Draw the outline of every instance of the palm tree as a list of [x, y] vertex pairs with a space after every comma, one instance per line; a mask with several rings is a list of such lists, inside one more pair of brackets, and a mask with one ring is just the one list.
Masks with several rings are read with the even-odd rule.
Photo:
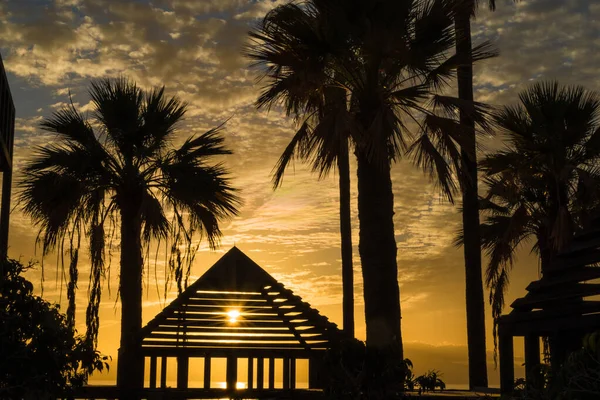
[[567, 246], [576, 230], [585, 226], [600, 209], [600, 171], [597, 166], [600, 161], [600, 96], [579, 86], [561, 86], [556, 82], [543, 82], [535, 84], [520, 94], [520, 105], [505, 107], [494, 117], [498, 126], [508, 143], [505, 148], [485, 157], [480, 164], [486, 176], [487, 193], [481, 204], [486, 216], [481, 228], [482, 244], [489, 258], [486, 276], [486, 285], [491, 289], [490, 300], [495, 320], [501, 315], [510, 274], [517, 248], [529, 240], [532, 244], [532, 250], [539, 255], [542, 274], [547, 271], [557, 253]]
[[[470, 135], [467, 146], [461, 147], [462, 176], [461, 180], [463, 231], [463, 244], [465, 263], [467, 337], [468, 345], [469, 371], [469, 388], [488, 386], [486, 354], [485, 314], [481, 258], [481, 241], [479, 228], [478, 183], [475, 124], [469, 113], [464, 111], [459, 112], [460, 123]], [[454, 4], [453, 13], [454, 17], [456, 41], [456, 53], [464, 62], [458, 68], [457, 74], [458, 94], [459, 99], [468, 102], [473, 102], [473, 62], [469, 55], [472, 50], [471, 27], [471, 18], [475, 16], [479, 0], [451, 0]], [[490, 9], [495, 11], [495, 0], [487, 0]]]
[[[304, 121], [281, 156], [276, 165], [273, 176], [274, 187], [278, 188], [282, 184], [284, 173], [295, 157], [311, 162], [313, 171], [318, 173], [320, 178], [326, 176], [330, 170], [336, 166], [339, 174], [340, 226], [342, 266], [343, 306], [343, 329], [347, 336], [354, 338], [355, 333], [354, 312], [354, 275], [352, 257], [351, 211], [349, 148], [351, 126], [345, 123], [347, 112], [347, 102], [345, 89], [333, 87], [324, 90], [323, 103], [318, 110]], [[259, 103], [259, 108], [264, 105]]]
[[[319, 110], [328, 88], [345, 88], [350, 100], [349, 112], [344, 114], [352, 128], [351, 133], [358, 165], [359, 248], [363, 276], [368, 348], [375, 351], [386, 351], [401, 360], [403, 356], [400, 322], [400, 305], [393, 216], [394, 210], [390, 165], [402, 155], [411, 132], [408, 124], [415, 119], [415, 114], [429, 113], [422, 105], [438, 88], [443, 88], [457, 67], [458, 58], [448, 54], [454, 48], [454, 34], [447, 2], [442, 0], [426, 2], [417, 1], [313, 0], [303, 3], [280, 6], [269, 13], [251, 36], [254, 41], [248, 53], [257, 63], [265, 68], [266, 85], [259, 99], [259, 104], [283, 104], [285, 110], [303, 119]], [[439, 96], [435, 99], [449, 107], [464, 108], [461, 104], [448, 97]], [[473, 50], [472, 58], [478, 59], [488, 56], [484, 46]]]
[[186, 113], [186, 105], [175, 97], [167, 97], [163, 88], [144, 91], [125, 78], [112, 80], [102, 80], [92, 83], [90, 93], [94, 106], [92, 118], [83, 115], [72, 105], [55, 113], [40, 124], [42, 129], [57, 135], [56, 142], [37, 148], [33, 158], [25, 165], [20, 197], [24, 210], [39, 228], [44, 254], [55, 248], [61, 251], [67, 247], [71, 255], [68, 313], [72, 322], [74, 314], [74, 289], [77, 283], [77, 258], [82, 237], [88, 237], [91, 261], [90, 300], [86, 315], [88, 341], [96, 343], [99, 324], [98, 311], [101, 295], [101, 279], [106, 270], [105, 259], [106, 242], [118, 226], [120, 233], [120, 277], [119, 290], [122, 308], [117, 384], [122, 388], [136, 389], [143, 384], [143, 360], [137, 353], [138, 336], [142, 321], [142, 279], [144, 262], [142, 250], [154, 240], [171, 242], [172, 255], [169, 264], [180, 286], [188, 274], [198, 244], [194, 233], [205, 239], [215, 248], [221, 235], [219, 221], [236, 214], [239, 200], [229, 182], [226, 171], [221, 164], [207, 164], [212, 157], [231, 153], [224, 145], [220, 127], [197, 136], [190, 136], [178, 149], [172, 146], [178, 125]]

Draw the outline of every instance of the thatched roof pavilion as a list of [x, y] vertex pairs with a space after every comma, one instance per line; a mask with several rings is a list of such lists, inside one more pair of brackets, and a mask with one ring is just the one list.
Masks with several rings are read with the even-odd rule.
[[[166, 388], [167, 358], [172, 357], [177, 359], [177, 390], [188, 390], [190, 358], [203, 358], [203, 388], [194, 390], [194, 396], [214, 396], [215, 390], [235, 391], [238, 380], [238, 362], [247, 363], [247, 376], [244, 397], [259, 398], [266, 393], [272, 396], [275, 389], [275, 374], [281, 374], [283, 382], [279, 390], [290, 391], [296, 388], [296, 361], [300, 359], [309, 360], [309, 389], [319, 388], [320, 362], [326, 350], [343, 338], [343, 333], [330, 321], [275, 279], [237, 248], [233, 248], [143, 328], [141, 346], [141, 355], [150, 361], [148, 389]], [[224, 389], [211, 387], [211, 361], [215, 358], [226, 358], [226, 384]], [[275, 359], [280, 359], [277, 365], [282, 365], [282, 371], [276, 371]], [[160, 376], [157, 376], [157, 365], [160, 360]], [[268, 361], [268, 371], [265, 377], [265, 362]]]

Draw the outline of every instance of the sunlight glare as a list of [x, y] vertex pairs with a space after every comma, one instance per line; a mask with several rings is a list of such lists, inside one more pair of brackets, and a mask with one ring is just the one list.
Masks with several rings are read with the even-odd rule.
[[237, 322], [239, 317], [240, 317], [240, 313], [239, 310], [231, 310], [227, 312], [227, 316], [229, 317], [229, 322], [232, 323], [232, 324]]

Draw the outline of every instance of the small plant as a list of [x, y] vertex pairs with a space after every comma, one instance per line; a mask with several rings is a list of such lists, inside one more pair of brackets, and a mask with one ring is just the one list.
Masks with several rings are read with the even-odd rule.
[[415, 383], [419, 386], [420, 389], [426, 392], [435, 391], [437, 387], [441, 390], [443, 390], [447, 387], [441, 378], [442, 374], [436, 370], [429, 370], [428, 372], [414, 379]]

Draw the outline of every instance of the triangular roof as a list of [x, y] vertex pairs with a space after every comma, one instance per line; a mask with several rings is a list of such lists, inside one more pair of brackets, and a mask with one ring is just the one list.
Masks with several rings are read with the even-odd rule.
[[[142, 348], [191, 348], [270, 349], [313, 350], [330, 348], [332, 341], [340, 340], [343, 334], [335, 325], [290, 290], [286, 288], [236, 247], [233, 247], [195, 282], [191, 285], [142, 329]], [[235, 322], [231, 322], [230, 311], [237, 311], [240, 315]]]

